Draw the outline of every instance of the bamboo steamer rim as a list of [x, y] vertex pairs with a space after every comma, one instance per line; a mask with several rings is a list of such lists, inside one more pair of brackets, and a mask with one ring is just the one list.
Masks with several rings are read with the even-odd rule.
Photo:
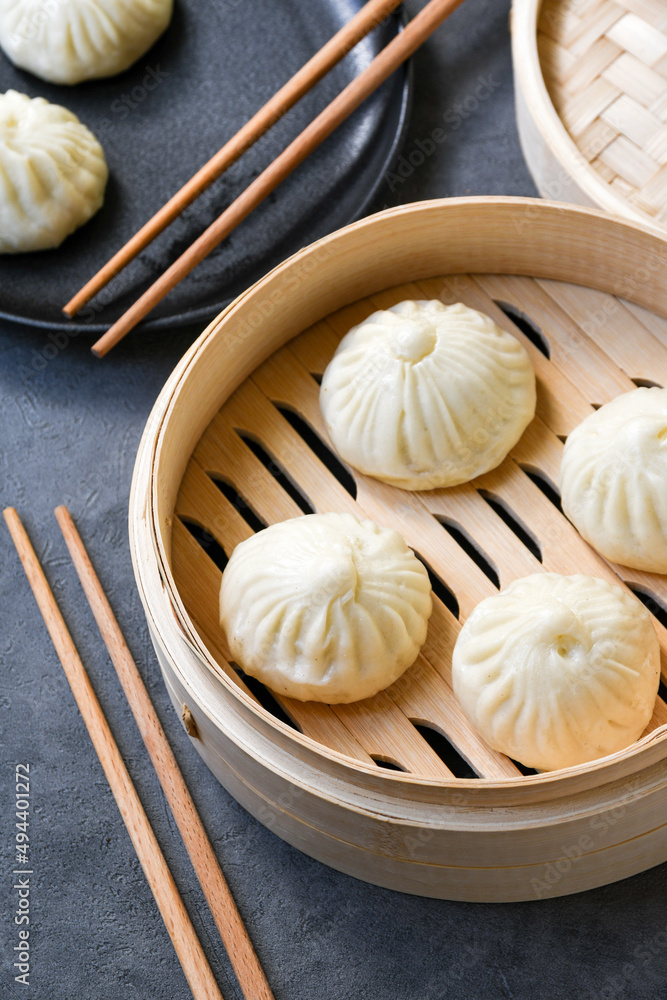
[[[176, 635], [183, 655], [193, 656], [246, 718], [253, 715], [266, 733], [272, 731], [302, 759], [317, 766], [318, 758], [343, 783], [363, 772], [379, 792], [390, 789], [392, 795], [418, 788], [439, 790], [450, 801], [463, 792], [470, 803], [499, 792], [493, 803], [537, 802], [553, 797], [555, 788], [566, 795], [618, 781], [655, 765], [667, 758], [667, 726], [661, 727], [627, 749], [589, 763], [554, 772], [504, 779], [453, 779], [426, 777], [378, 769], [324, 746], [286, 725], [249, 697], [220, 672], [183, 605], [170, 567], [170, 529], [177, 489], [194, 445], [226, 395], [202, 413], [196, 429], [182, 445], [179, 468], [170, 469], [171, 482], [165, 484], [162, 471], [173, 458], [173, 441], [166, 447], [183, 403], [184, 390], [194, 370], [204, 370], [213, 347], [218, 347], [220, 333], [238, 321], [258, 294], [276, 288], [289, 270], [319, 259], [324, 266], [350, 241], [377, 232], [378, 255], [382, 256], [382, 228], [424, 221], [443, 225], [443, 247], [454, 241], [461, 220], [478, 233], [486, 225], [491, 244], [479, 253], [480, 267], [461, 267], [455, 250], [439, 264], [439, 274], [456, 274], [467, 269], [559, 279], [586, 286], [591, 276], [582, 274], [571, 232], [574, 222], [589, 235], [597, 232], [600, 244], [617, 261], [594, 267], [598, 289], [614, 293], [612, 276], [623, 271], [629, 241], [649, 259], [667, 260], [667, 238], [655, 227], [611, 217], [602, 210], [528, 198], [485, 196], [419, 202], [386, 210], [339, 230], [296, 253], [259, 280], [212, 321], [179, 362], [157, 399], [140, 443], [130, 498], [130, 546], [137, 584], [149, 621], [163, 645], [171, 653], [182, 684], [190, 690], [194, 681], [177, 664]], [[657, 283], [638, 286], [634, 301], [667, 317], [667, 292]], [[537, 268], [527, 230], [551, 226], [549, 263]], [[506, 244], [512, 223], [518, 223], [519, 238], [511, 242], [512, 268], [497, 268], [499, 247]], [[240, 374], [227, 396], [273, 349]], [[306, 325], [316, 322], [332, 309], [314, 313]], [[337, 308], [360, 297], [354, 290]], [[564, 264], [557, 250], [568, 249]], [[201, 701], [198, 706], [216, 724]], [[245, 751], [256, 757], [254, 747], [245, 746]]]
[[[567, 131], [552, 102], [545, 82], [540, 62], [537, 36], [539, 18], [544, 0], [513, 0], [511, 11], [511, 32], [512, 58], [517, 103], [521, 101], [530, 117], [532, 127], [538, 131], [544, 144], [556, 159], [562, 171], [561, 177], [556, 180], [560, 190], [546, 193], [557, 197], [570, 192], [571, 182], [575, 182], [584, 203], [641, 224], [645, 227], [664, 233], [664, 228], [651, 220], [648, 215], [637, 210], [624, 198], [616, 194], [589, 163]], [[521, 141], [526, 154], [525, 143]]]

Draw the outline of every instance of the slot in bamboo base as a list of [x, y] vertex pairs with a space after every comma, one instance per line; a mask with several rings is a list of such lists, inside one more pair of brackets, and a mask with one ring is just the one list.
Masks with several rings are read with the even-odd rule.
[[[652, 600], [667, 622], [667, 578], [608, 565], [579, 536], [544, 491], [558, 482], [562, 439], [597, 406], [645, 381], [667, 380], [667, 322], [662, 321], [659, 339], [620, 300], [569, 285], [524, 277], [459, 275], [398, 286], [347, 307], [297, 337], [260, 366], [221, 408], [194, 451], [178, 494], [173, 540], [174, 576], [187, 610], [221, 669], [235, 683], [246, 687], [230, 664], [217, 616], [221, 571], [183, 525], [202, 526], [228, 556], [253, 528], [314, 511], [346, 511], [398, 529], [448, 591], [443, 598], [437, 596], [425, 646], [416, 664], [388, 690], [354, 705], [327, 706], [276, 697], [285, 713], [300, 731], [321, 744], [370, 764], [374, 760], [425, 778], [453, 778], [453, 773], [414, 725], [442, 733], [480, 778], [523, 778], [515, 764], [487, 746], [468, 724], [451, 690], [451, 651], [462, 623], [478, 602], [517, 578], [542, 571], [566, 574], [581, 572], [630, 585]], [[525, 344], [538, 376], [538, 416], [502, 466], [462, 487], [418, 493], [404, 492], [348, 470], [356, 482], [356, 500], [326, 464], [327, 438], [319, 408], [317, 376], [321, 376], [342, 334], [376, 309], [388, 307], [407, 298], [438, 298], [446, 302], [461, 301], [488, 314]], [[510, 320], [497, 301], [542, 332], [542, 351]], [[611, 321], [587, 333], [582, 329], [593, 305]], [[667, 723], [667, 706], [659, 697], [647, 734]], [[627, 358], [629, 328], [644, 345], [645, 357]], [[663, 653], [663, 675], [667, 678], [667, 629], [655, 618]], [[216, 481], [232, 487], [225, 496]]]

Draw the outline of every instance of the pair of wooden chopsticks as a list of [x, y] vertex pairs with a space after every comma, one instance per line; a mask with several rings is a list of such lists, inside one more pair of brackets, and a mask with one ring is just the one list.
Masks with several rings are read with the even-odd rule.
[[[162, 275], [91, 348], [95, 355], [102, 357], [139, 322], [258, 205], [429, 37], [442, 22], [464, 0], [431, 0], [398, 36], [329, 105]], [[354, 19], [339, 32], [132, 238], [63, 308], [71, 318], [90, 300], [226, 169], [399, 4], [402, 0], [370, 0]]]
[[[146, 746], [246, 1000], [273, 1000], [273, 996], [210, 842], [138, 670], [68, 510], [60, 506], [55, 513], [80, 580]], [[216, 981], [108, 724], [40, 564], [16, 510], [8, 507], [3, 514], [31, 587], [147, 879], [158, 906], [195, 1000], [223, 1000]]]

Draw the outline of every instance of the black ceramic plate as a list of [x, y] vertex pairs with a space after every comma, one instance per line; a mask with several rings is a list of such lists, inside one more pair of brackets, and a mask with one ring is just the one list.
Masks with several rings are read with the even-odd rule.
[[[0, 93], [10, 88], [68, 106], [95, 132], [105, 148], [111, 175], [103, 210], [55, 251], [0, 256], [0, 316], [33, 326], [103, 332], [190, 243], [373, 57], [399, 30], [396, 18], [389, 20], [363, 42], [175, 222], [72, 322], [64, 318], [61, 307], [108, 259], [315, 51], [360, 9], [360, 0], [176, 0], [174, 19], [166, 33], [136, 66], [116, 78], [69, 87], [53, 86], [13, 67], [0, 50]], [[273, 266], [303, 246], [364, 214], [395, 154], [408, 111], [408, 74], [404, 69], [394, 75], [154, 310], [145, 326], [162, 327], [207, 320]]]

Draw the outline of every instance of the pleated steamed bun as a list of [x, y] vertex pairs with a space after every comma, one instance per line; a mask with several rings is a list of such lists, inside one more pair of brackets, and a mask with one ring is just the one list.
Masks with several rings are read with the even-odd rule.
[[0, 96], [0, 253], [15, 253], [57, 247], [72, 232], [91, 218], [102, 205], [108, 174], [103, 149], [95, 137], [74, 114], [63, 107], [10, 90]]
[[71, 85], [86, 80], [113, 76], [127, 69], [148, 50], [167, 27], [172, 17], [173, 0], [47, 0], [3, 0], [0, 4], [0, 46], [15, 65], [53, 83]]
[[560, 481], [563, 509], [583, 537], [601, 554], [611, 560], [634, 568], [663, 574], [667, 573], [667, 389], [654, 387], [635, 389], [616, 398], [586, 418], [568, 437], [562, 459]]
[[490, 746], [529, 767], [547, 771], [581, 764], [626, 748], [640, 737], [652, 717], [660, 676], [660, 646], [649, 613], [637, 599], [623, 589], [598, 578], [540, 573], [515, 581], [499, 593], [482, 601], [468, 618], [457, 639], [452, 660], [453, 689], [469, 720]]
[[422, 490], [456, 485], [470, 480], [500, 464], [535, 415], [535, 375], [527, 353], [517, 339], [500, 328], [491, 318], [460, 303], [448, 305], [435, 301], [406, 301], [372, 314], [344, 337], [322, 378], [320, 404], [331, 441], [342, 458], [359, 471], [406, 490]]
[[274, 691], [297, 700], [346, 703], [370, 697], [394, 682], [413, 663], [426, 636], [427, 622], [432, 610], [431, 588], [427, 571], [397, 532], [340, 512], [308, 515], [271, 525], [236, 546], [223, 574], [220, 596], [220, 615], [233, 659], [248, 673]]

